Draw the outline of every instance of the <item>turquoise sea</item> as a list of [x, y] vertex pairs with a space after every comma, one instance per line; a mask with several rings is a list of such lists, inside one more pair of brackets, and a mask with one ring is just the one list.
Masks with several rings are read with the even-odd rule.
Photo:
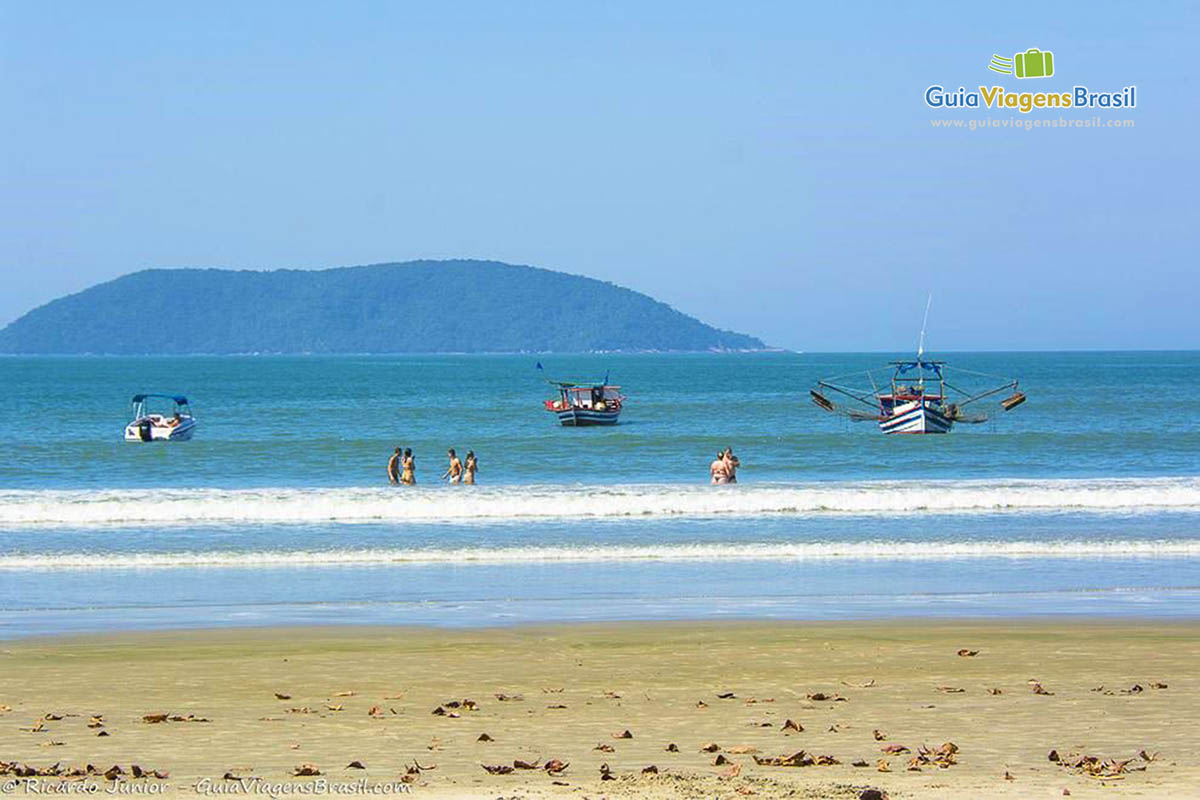
[[[901, 354], [776, 354], [366, 357], [0, 358], [0, 637], [135, 628], [241, 625], [402, 623], [471, 625], [570, 620], [742, 617], [815, 619], [900, 616], [1093, 615], [1196, 616], [1200, 611], [1200, 430], [1194, 406], [1200, 379], [1200, 352], [1124, 353], [956, 353], [945, 357], [953, 366], [1019, 378], [1029, 402], [980, 426], [960, 426], [948, 436], [884, 436], [873, 426], [828, 415], [808, 402], [816, 378], [874, 368]], [[606, 373], [629, 396], [620, 426], [608, 429], [561, 429], [542, 407], [548, 377], [602, 378]], [[189, 395], [200, 426], [191, 442], [130, 444], [121, 440], [131, 395], [145, 390]], [[438, 482], [449, 446], [479, 454], [480, 486], [454, 488]], [[707, 464], [724, 445], [733, 445], [743, 464], [737, 487], [708, 487]], [[418, 487], [388, 487], [384, 464], [395, 445], [416, 451]]]

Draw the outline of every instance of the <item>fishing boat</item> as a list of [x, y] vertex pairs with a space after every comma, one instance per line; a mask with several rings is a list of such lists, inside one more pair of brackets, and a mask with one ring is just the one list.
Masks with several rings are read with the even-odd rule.
[[625, 398], [620, 391], [621, 387], [603, 382], [594, 383], [557, 381], [547, 381], [558, 390], [558, 398], [546, 400], [544, 404], [546, 410], [556, 415], [561, 425], [574, 427], [587, 426], [604, 426], [617, 424]]
[[[970, 405], [1005, 392], [1010, 393], [998, 403], [1001, 411], [1009, 411], [1025, 402], [1027, 396], [1020, 390], [1017, 380], [959, 368], [953, 370], [973, 381], [981, 378], [1001, 382], [974, 389], [961, 387], [947, 379], [951, 367], [944, 361], [924, 358], [925, 326], [923, 322], [916, 359], [889, 362], [890, 380], [876, 380], [875, 371], [820, 380], [809, 393], [813, 403], [828, 412], [844, 416], [854, 421], [875, 421], [884, 434], [942, 434], [950, 432], [955, 423], [978, 424], [992, 418], [987, 410], [967, 409]], [[827, 394], [835, 394], [854, 402], [848, 405], [838, 405]], [[857, 377], [857, 384], [848, 384], [843, 381]], [[929, 307], [927, 302], [925, 319], [927, 324]]]
[[[197, 424], [187, 397], [182, 395], [146, 394], [135, 394], [131, 401], [134, 419], [125, 427], [124, 437], [127, 442], [182, 441], [191, 439]], [[170, 410], [160, 410], [168, 401], [172, 404]]]
[[[969, 405], [1004, 392], [1011, 393], [998, 403], [1001, 411], [1008, 411], [1024, 403], [1026, 399], [1016, 380], [1008, 380], [984, 390], [972, 392], [948, 381], [949, 366], [945, 361], [918, 360], [890, 362], [891, 379], [882, 384], [875, 380], [872, 372], [862, 373], [870, 381], [871, 389], [864, 389], [842, 383], [848, 376], [820, 380], [809, 393], [814, 404], [829, 412], [842, 415], [854, 421], [876, 421], [884, 434], [932, 434], [949, 433], [955, 423], [979, 424], [988, 421], [990, 413], [968, 409]], [[827, 394], [836, 394], [854, 401], [854, 405], [841, 405], [830, 400]], [[955, 372], [970, 376], [997, 377], [956, 367]]]

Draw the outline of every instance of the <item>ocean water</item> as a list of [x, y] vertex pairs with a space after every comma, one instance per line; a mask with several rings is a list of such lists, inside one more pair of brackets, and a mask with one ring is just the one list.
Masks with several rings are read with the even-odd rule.
[[[378, 357], [0, 358], [0, 636], [147, 628], [232, 625], [409, 623], [451, 625], [622, 619], [1067, 615], [1194, 616], [1200, 613], [1200, 428], [1194, 408], [1200, 352], [1164, 353], [966, 353], [947, 356], [952, 366], [1018, 378], [1030, 401], [981, 425], [959, 426], [948, 436], [884, 436], [870, 423], [855, 423], [823, 413], [806, 396], [816, 378], [875, 368], [893, 356], [874, 354], [774, 354]], [[607, 374], [629, 397], [619, 427], [564, 430], [542, 409], [547, 377], [599, 378]], [[121, 439], [132, 393], [187, 393], [200, 424], [191, 442], [130, 445]], [[480, 486], [452, 488], [439, 482], [448, 446], [479, 454]], [[394, 446], [414, 448], [419, 486], [388, 487], [384, 467]], [[708, 487], [707, 464], [728, 443], [743, 462], [737, 487]], [[982, 387], [988, 382], [952, 372], [956, 383]]]

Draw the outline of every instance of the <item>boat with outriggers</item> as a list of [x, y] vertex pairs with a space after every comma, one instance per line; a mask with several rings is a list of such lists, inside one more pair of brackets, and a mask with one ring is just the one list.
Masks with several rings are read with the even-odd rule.
[[609, 426], [617, 424], [626, 398], [621, 393], [621, 387], [603, 382], [583, 382], [551, 380], [547, 382], [557, 389], [558, 397], [544, 401], [545, 410], [555, 414], [560, 424], [569, 427], [596, 426]]
[[[876, 371], [819, 380], [809, 394], [813, 403], [828, 412], [844, 416], [854, 421], [875, 421], [884, 434], [948, 434], [955, 423], [979, 424], [988, 421], [990, 414], [985, 411], [971, 413], [966, 406], [1007, 391], [1012, 392], [999, 403], [1001, 411], [1008, 411], [1024, 403], [1027, 395], [1020, 391], [1017, 380], [959, 368], [954, 369], [971, 379], [982, 378], [1002, 381], [981, 389], [963, 388], [946, 380], [949, 367], [946, 361], [925, 359], [925, 337], [932, 298], [931, 294], [927, 301], [915, 359], [889, 362], [890, 379], [884, 382], [875, 378]], [[857, 405], [839, 405], [827, 397], [828, 392], [853, 400]], [[848, 386], [842, 381], [856, 376], [862, 382]], [[869, 382], [869, 389], [862, 386]]]
[[[125, 427], [124, 438], [127, 442], [178, 441], [191, 440], [197, 424], [187, 397], [182, 395], [152, 394], [135, 394], [131, 401], [134, 419]], [[160, 408], [170, 402], [170, 410]]]
[[[891, 377], [886, 383], [876, 380], [872, 371], [862, 373], [872, 388], [866, 389], [844, 383], [848, 376], [820, 380], [810, 394], [813, 403], [826, 411], [844, 416], [854, 421], [875, 421], [884, 434], [948, 434], [955, 423], [979, 424], [991, 418], [989, 412], [967, 409], [970, 405], [1005, 392], [1010, 392], [999, 404], [1000, 410], [1009, 411], [1027, 400], [1016, 379], [1001, 379], [1001, 384], [974, 391], [962, 388], [946, 379], [950, 368], [946, 361], [927, 360], [920, 357], [914, 360], [889, 362]], [[992, 379], [1000, 377], [955, 367], [955, 373]], [[841, 405], [829, 399], [828, 394], [836, 394], [854, 401], [855, 405]]]

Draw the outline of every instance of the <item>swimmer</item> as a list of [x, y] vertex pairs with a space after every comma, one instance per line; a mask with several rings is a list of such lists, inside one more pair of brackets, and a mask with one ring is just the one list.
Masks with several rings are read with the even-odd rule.
[[400, 470], [400, 462], [402, 458], [402, 448], [396, 447], [393, 454], [390, 458], [387, 464], [387, 472], [389, 483], [396, 484], [399, 482]]
[[461, 462], [458, 458], [454, 449], [452, 448], [448, 450], [449, 465], [447, 470], [440, 479], [445, 480], [448, 478], [451, 484], [459, 484], [462, 479], [463, 467]]
[[401, 483], [407, 485], [415, 485], [415, 461], [410, 448], [405, 448], [401, 464], [402, 468], [402, 473], [400, 479]]
[[724, 451], [719, 451], [716, 459], [710, 465], [710, 476], [712, 485], [723, 485], [728, 483], [729, 475], [724, 456]]
[[734, 455], [731, 447], [727, 446], [723, 454], [723, 459], [725, 463], [728, 478], [727, 482], [731, 484], [737, 483], [737, 471], [740, 466], [740, 460]]

